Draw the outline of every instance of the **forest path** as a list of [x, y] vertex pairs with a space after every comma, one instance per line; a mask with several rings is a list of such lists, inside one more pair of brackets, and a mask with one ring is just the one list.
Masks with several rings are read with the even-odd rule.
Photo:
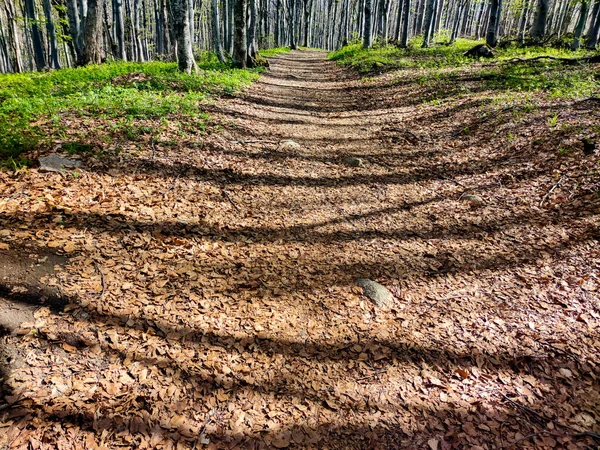
[[[597, 432], [600, 402], [599, 334], [600, 207], [589, 159], [557, 157], [553, 147], [563, 136], [548, 132], [547, 115], [560, 113], [560, 103], [532, 113], [517, 128], [511, 109], [489, 104], [486, 91], [462, 96], [421, 83], [414, 70], [360, 80], [326, 60], [323, 52], [295, 51], [271, 59], [271, 69], [241, 98], [199, 105], [213, 114], [203, 129], [181, 121], [167, 136], [145, 137], [99, 159], [90, 155], [76, 177], [30, 169], [14, 176], [0, 171], [5, 194], [0, 205], [0, 247], [27, 257], [28, 266], [55, 263], [44, 256], [49, 251], [68, 255], [68, 264], [45, 280], [70, 297], [69, 306], [57, 312], [43, 306], [17, 334], [0, 336], [0, 390], [12, 405], [0, 413], [0, 443], [24, 449], [28, 442], [62, 442], [61, 448], [261, 448], [399, 449], [501, 448], [531, 436], [532, 448], [580, 448], [593, 437], [572, 435], [573, 430]], [[370, 303], [355, 279], [374, 279], [394, 293], [394, 307], [385, 310]], [[590, 105], [560, 119], [574, 128], [595, 120]], [[343, 163], [348, 155], [364, 160], [358, 168]], [[565, 189], [557, 185], [557, 173], [564, 174]], [[531, 142], [549, 136], [542, 147]]]

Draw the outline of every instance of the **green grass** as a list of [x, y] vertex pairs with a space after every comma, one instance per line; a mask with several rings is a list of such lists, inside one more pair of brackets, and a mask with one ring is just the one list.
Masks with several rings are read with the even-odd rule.
[[479, 82], [479, 89], [502, 91], [506, 94], [543, 92], [557, 98], [578, 98], [597, 94], [600, 90], [600, 77], [598, 71], [590, 70], [589, 66], [584, 64], [568, 66], [559, 62], [545, 59], [530, 63], [513, 64], [507, 61], [514, 58], [524, 59], [542, 55], [571, 58], [588, 55], [591, 53], [583, 50], [577, 52], [549, 47], [512, 47], [495, 50], [496, 59], [479, 61], [463, 56], [464, 52], [482, 41], [458, 39], [454, 45], [435, 45], [426, 49], [420, 47], [421, 43], [420, 39], [414, 39], [406, 50], [392, 46], [376, 46], [372, 49], [364, 49], [360, 43], [354, 43], [328, 55], [329, 59], [366, 75], [394, 71], [398, 72], [399, 76], [427, 86], [437, 85], [440, 92], [460, 94], [461, 89], [460, 82], [465, 78], [463, 75], [468, 71], [468, 78]]
[[275, 47], [277, 48], [272, 48], [260, 50], [259, 52], [261, 56], [266, 57], [272, 57], [280, 54], [289, 52], [291, 48], [287, 47]]
[[201, 103], [212, 97], [217, 97], [224, 94], [234, 94], [258, 78], [261, 69], [243, 70], [234, 69], [219, 63], [213, 55], [204, 54], [198, 62], [199, 70], [198, 74], [188, 75], [178, 72], [176, 63], [158, 62], [142, 63], [118, 62], [49, 72], [0, 75], [0, 159], [15, 158], [23, 152], [32, 149], [61, 135], [65, 127], [62, 117], [69, 116], [105, 118], [129, 121], [133, 119], [154, 119], [172, 116], [203, 117]]

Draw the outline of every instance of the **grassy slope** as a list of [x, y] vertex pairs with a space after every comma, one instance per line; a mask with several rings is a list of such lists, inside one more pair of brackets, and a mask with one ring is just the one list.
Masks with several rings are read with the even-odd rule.
[[543, 91], [553, 97], [568, 98], [586, 97], [600, 92], [600, 78], [597, 70], [590, 70], [589, 65], [568, 66], [552, 60], [541, 60], [534, 63], [520, 64], [508, 63], [511, 58], [529, 58], [542, 55], [565, 57], [579, 57], [590, 53], [583, 51], [574, 52], [552, 48], [511, 48], [495, 50], [497, 57], [492, 60], [475, 61], [462, 55], [466, 50], [481, 42], [460, 39], [452, 46], [436, 46], [426, 49], [420, 48], [420, 42], [414, 40], [407, 50], [391, 46], [383, 47], [366, 50], [359, 44], [350, 45], [330, 54], [329, 58], [364, 74], [398, 71], [398, 79], [405, 78], [408, 74], [422, 84], [436, 83], [444, 94], [450, 89], [455, 92], [456, 74], [468, 72], [484, 84], [483, 88], [511, 95], [517, 94], [532, 97]]
[[[187, 75], [179, 72], [175, 63], [159, 62], [141, 63], [121, 62], [41, 73], [32, 73], [0, 75], [0, 160], [10, 159], [9, 165], [17, 165], [27, 161], [17, 157], [26, 151], [50, 146], [57, 141], [61, 141], [65, 149], [74, 151], [89, 148], [97, 143], [89, 142], [90, 126], [95, 131], [102, 127], [110, 131], [101, 138], [108, 141], [116, 133], [131, 138], [167, 126], [170, 120], [182, 123], [191, 122], [192, 127], [201, 127], [206, 116], [202, 111], [201, 104], [209, 99], [223, 95], [233, 95], [258, 78], [261, 69], [238, 70], [219, 63], [213, 55], [205, 55], [198, 62], [199, 74]], [[271, 49], [261, 53], [265, 56], [273, 56], [287, 49]]]

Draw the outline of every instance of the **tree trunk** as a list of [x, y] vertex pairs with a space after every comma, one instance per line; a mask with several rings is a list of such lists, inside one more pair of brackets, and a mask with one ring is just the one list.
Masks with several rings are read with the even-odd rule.
[[310, 31], [312, 27], [311, 19], [312, 17], [312, 8], [313, 0], [304, 0], [304, 36], [303, 47], [310, 47]]
[[595, 49], [598, 41], [598, 36], [600, 29], [600, 0], [597, 0], [592, 13], [592, 18], [589, 29], [587, 35], [586, 44], [586, 48], [591, 49]]
[[290, 47], [293, 51], [297, 49], [297, 45], [295, 28], [296, 20], [296, 10], [297, 0], [290, 0], [289, 8], [288, 13], [288, 17], [289, 39]]
[[188, 0], [189, 5], [188, 6], [189, 23], [190, 45], [193, 51], [195, 40], [196, 31], [195, 28], [195, 16], [196, 0]]
[[43, 3], [44, 12], [46, 20], [46, 28], [49, 42], [48, 43], [50, 51], [50, 66], [55, 69], [60, 69], [61, 67], [59, 59], [59, 52], [54, 22], [52, 16], [52, 8], [50, 0], [44, 0]]
[[237, 68], [247, 68], [247, 47], [246, 26], [247, 4], [247, 0], [234, 0], [234, 8], [233, 12], [234, 20], [234, 32], [233, 55], [233, 66]]
[[386, 44], [388, 40], [388, 31], [387, 26], [388, 16], [389, 12], [390, 0], [379, 0], [379, 36]]
[[582, 0], [581, 5], [580, 16], [577, 24], [575, 29], [573, 43], [572, 41], [571, 48], [573, 50], [578, 50], [580, 46], [581, 38], [587, 17], [589, 9], [589, 0]]
[[197, 69], [192, 50], [189, 19], [189, 0], [171, 0], [173, 22], [172, 20], [174, 34], [176, 42], [178, 67], [180, 71], [190, 74]]
[[363, 42], [363, 48], [372, 48], [372, 0], [365, 0], [364, 9], [364, 17]]
[[400, 48], [407, 48], [408, 44], [411, 18], [410, 16], [411, 4], [411, 0], [403, 0], [403, 14], [404, 18], [402, 24], [402, 33], [400, 43]]
[[83, 32], [83, 47], [77, 63], [78, 65], [97, 64], [102, 63], [102, 14], [103, 0], [89, 0], [87, 4], [87, 15]]
[[14, 68], [14, 72], [23, 72], [24, 68], [21, 53], [20, 39], [18, 31], [16, 25], [16, 16], [15, 8], [11, 0], [8, 0], [4, 5], [8, 23], [9, 33], [11, 40], [11, 44], [13, 52], [14, 58], [12, 62]]
[[212, 0], [212, 22], [214, 46], [215, 52], [220, 62], [223, 63], [225, 62], [221, 37], [220, 28], [220, 20], [219, 15], [218, 0]]
[[550, 2], [550, 0], [538, 0], [538, 7], [531, 33], [531, 36], [534, 41], [541, 41], [544, 37], [546, 33], [546, 27]]
[[251, 67], [255, 65], [255, 61], [257, 57], [258, 50], [256, 42], [256, 31], [257, 13], [257, 9], [256, 0], [249, 0], [249, 22], [247, 26], [247, 66]]
[[486, 35], [486, 44], [493, 48], [497, 46], [498, 40], [498, 29], [502, 5], [501, 0], [491, 0], [490, 11], [489, 16], [488, 27]]
[[454, 44], [456, 40], [458, 33], [461, 14], [463, 13], [463, 4], [459, 2], [456, 8], [456, 13], [455, 17], [453, 21], [452, 32], [450, 42], [450, 44]]
[[44, 70], [47, 66], [46, 61], [46, 57], [42, 34], [40, 29], [34, 0], [25, 0], [24, 5], [26, 18], [30, 25], [30, 30], [33, 49], [33, 54], [36, 67], [38, 71]]
[[423, 33], [423, 39], [422, 48], [428, 48], [429, 46], [430, 37], [432, 29], [433, 19], [433, 12], [436, 5], [436, 0], [427, 0], [426, 8], [425, 13], [425, 21]]
[[522, 11], [520, 24], [519, 28], [518, 39], [521, 44], [523, 44], [525, 39], [525, 32], [528, 19], [531, 0], [524, 0], [523, 9]]

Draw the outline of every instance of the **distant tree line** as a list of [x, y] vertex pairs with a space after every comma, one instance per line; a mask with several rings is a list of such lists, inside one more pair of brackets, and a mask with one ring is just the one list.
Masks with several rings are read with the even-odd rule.
[[500, 38], [521, 43], [544, 43], [552, 39], [562, 39], [575, 50], [581, 43], [591, 50], [597, 46], [600, 32], [600, 0], [209, 0], [0, 0], [0, 71], [4, 73], [54, 69], [113, 60], [137, 61], [162, 60], [177, 60], [181, 70], [188, 72], [195, 70], [194, 56], [203, 51], [213, 51], [222, 61], [231, 56], [234, 66], [243, 67], [255, 64], [258, 49], [285, 46], [295, 49], [299, 46], [335, 49], [358, 38], [367, 48], [375, 42], [392, 43], [405, 48], [412, 37], [422, 35], [424, 48], [431, 45], [434, 36], [443, 36], [450, 45], [459, 37], [483, 39], [491, 46], [496, 46]]

